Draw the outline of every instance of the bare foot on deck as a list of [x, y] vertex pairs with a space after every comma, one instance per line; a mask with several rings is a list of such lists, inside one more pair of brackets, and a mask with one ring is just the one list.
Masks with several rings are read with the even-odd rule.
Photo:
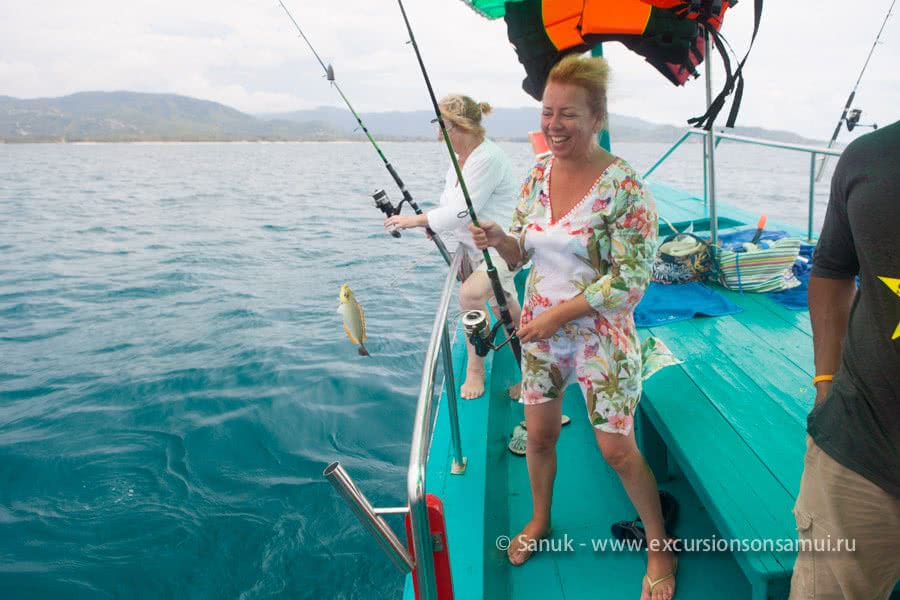
[[521, 381], [508, 389], [509, 397], [513, 400], [519, 400], [521, 393]]
[[510, 540], [510, 544], [507, 552], [510, 563], [514, 566], [520, 566], [530, 559], [533, 554], [537, 551], [539, 545], [539, 541], [549, 536], [551, 532], [550, 525], [533, 520], [524, 526], [522, 531]]
[[641, 600], [671, 600], [675, 592], [675, 576], [677, 569], [677, 559], [672, 551], [648, 551], [647, 573], [642, 580], [642, 587]]
[[483, 395], [484, 391], [485, 370], [483, 366], [477, 366], [469, 365], [467, 369], [465, 382], [461, 385], [460, 392], [463, 399], [474, 399]]

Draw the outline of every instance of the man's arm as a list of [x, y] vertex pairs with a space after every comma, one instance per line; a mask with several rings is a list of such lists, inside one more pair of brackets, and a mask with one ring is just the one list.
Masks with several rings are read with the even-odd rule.
[[[808, 303], [813, 335], [815, 374], [820, 375], [833, 375], [839, 369], [843, 340], [846, 336], [851, 306], [856, 293], [855, 278], [837, 279], [818, 277], [810, 277], [808, 289]], [[817, 383], [815, 405], [818, 406], [825, 398], [832, 384], [831, 380]]]

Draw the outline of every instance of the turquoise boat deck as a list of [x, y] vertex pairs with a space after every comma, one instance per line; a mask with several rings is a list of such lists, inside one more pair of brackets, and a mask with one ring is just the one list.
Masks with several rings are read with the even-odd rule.
[[[636, 427], [640, 444], [663, 489], [674, 493], [682, 509], [674, 533], [683, 540], [743, 540], [745, 544], [797, 539], [791, 507], [798, 491], [805, 447], [805, 417], [812, 405], [812, 341], [808, 313], [791, 311], [762, 295], [716, 289], [745, 310], [737, 315], [695, 319], [640, 331], [662, 338], [684, 363], [664, 369], [646, 382]], [[450, 475], [452, 453], [445, 397], [441, 398], [427, 470], [427, 489], [444, 501], [455, 597], [466, 600], [483, 598], [548, 599], [638, 598], [646, 561], [642, 552], [595, 549], [595, 545], [611, 542], [610, 527], [613, 522], [637, 516], [614, 471], [605, 464], [594, 442], [579, 388], [571, 385], [564, 399], [564, 412], [572, 417], [572, 424], [563, 429], [558, 445], [558, 473], [554, 490], [553, 523], [557, 550], [538, 553], [522, 567], [511, 567], [496, 539], [516, 533], [530, 516], [531, 502], [525, 458], [512, 455], [507, 448], [509, 432], [523, 417], [522, 406], [509, 400], [505, 390], [519, 378], [511, 353], [505, 350], [488, 358], [488, 394], [476, 400], [458, 400], [462, 448], [469, 464], [464, 475]], [[687, 600], [717, 598], [786, 598], [795, 551], [753, 547], [746, 551], [687, 551], [680, 557], [676, 598]], [[651, 182], [660, 213], [677, 226], [694, 221], [696, 231], [709, 227], [702, 200], [675, 189]], [[719, 228], [754, 225], [758, 216], [720, 204]], [[458, 386], [465, 368], [465, 350], [458, 332], [453, 356]], [[405, 598], [414, 598], [409, 578]]]

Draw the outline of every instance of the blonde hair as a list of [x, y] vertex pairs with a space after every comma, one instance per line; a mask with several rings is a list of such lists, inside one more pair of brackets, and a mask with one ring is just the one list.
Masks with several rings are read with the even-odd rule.
[[439, 106], [443, 117], [453, 123], [453, 125], [461, 128], [480, 137], [485, 137], [485, 129], [481, 124], [482, 117], [492, 112], [492, 107], [487, 102], [476, 102], [468, 96], [457, 94], [452, 94], [440, 99]]
[[577, 54], [571, 54], [565, 57], [552, 68], [547, 79], [547, 84], [554, 83], [572, 85], [582, 88], [587, 92], [589, 109], [597, 116], [601, 116], [604, 128], [608, 125], [607, 91], [608, 87], [609, 69], [608, 62], [601, 57], [584, 57]]

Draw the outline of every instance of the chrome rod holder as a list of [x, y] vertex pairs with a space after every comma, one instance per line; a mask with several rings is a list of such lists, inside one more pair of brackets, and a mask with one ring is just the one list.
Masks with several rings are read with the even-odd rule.
[[397, 568], [404, 574], [414, 570], [414, 561], [389, 525], [379, 516], [366, 497], [358, 488], [344, 468], [337, 461], [329, 465], [323, 472], [323, 476], [328, 480], [348, 504], [362, 524], [376, 540]]

